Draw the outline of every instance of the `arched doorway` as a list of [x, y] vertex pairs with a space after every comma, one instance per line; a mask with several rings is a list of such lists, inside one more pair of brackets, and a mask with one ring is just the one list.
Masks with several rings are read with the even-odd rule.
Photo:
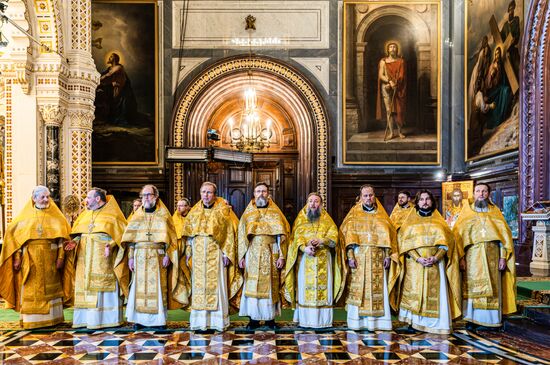
[[[217, 146], [230, 149], [228, 117], [239, 115], [242, 105], [242, 94], [251, 81], [258, 93], [258, 105], [262, 116], [272, 118], [274, 135], [270, 149], [254, 154], [253, 164], [225, 163], [174, 163], [172, 175], [174, 201], [183, 197], [192, 197], [196, 202], [200, 183], [209, 178], [218, 184], [219, 194], [229, 200], [237, 213], [242, 212], [252, 195], [252, 188], [255, 182], [266, 180], [271, 185], [274, 199], [289, 218], [293, 219], [305, 202], [305, 198], [310, 191], [319, 191], [325, 198], [327, 189], [327, 140], [328, 126], [326, 112], [321, 100], [307, 79], [289, 66], [277, 60], [261, 57], [246, 57], [223, 60], [207, 69], [192, 82], [183, 93], [175, 110], [172, 126], [172, 147], [208, 147], [207, 129], [219, 130], [222, 138]], [[248, 76], [252, 71], [252, 82]]]

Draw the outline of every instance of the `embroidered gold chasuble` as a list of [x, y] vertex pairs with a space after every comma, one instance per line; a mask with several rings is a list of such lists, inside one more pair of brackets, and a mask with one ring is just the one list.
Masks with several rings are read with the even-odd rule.
[[187, 216], [185, 217], [181, 215], [177, 210], [173, 215], [172, 217], [178, 239], [182, 237], [183, 229]]
[[[221, 198], [217, 197], [211, 208], [205, 208], [202, 201], [197, 202], [187, 215], [186, 223], [183, 228], [183, 237], [187, 239], [188, 244], [187, 251], [188, 255], [192, 255], [191, 280], [192, 285], [190, 289], [191, 299], [191, 310], [218, 310], [218, 289], [220, 274], [219, 270], [220, 250], [230, 260], [230, 265], [226, 268], [228, 275], [228, 299], [233, 300], [242, 285], [243, 279], [237, 265], [237, 247], [235, 225], [231, 216], [232, 212], [230, 208]], [[189, 246], [189, 239], [193, 240], [193, 248]]]
[[408, 207], [402, 208], [397, 202], [391, 213], [390, 218], [396, 229], [399, 229], [406, 218], [411, 211], [414, 211], [413, 206], [410, 202], [407, 206]]
[[[305, 307], [332, 307], [334, 298], [328, 298], [328, 276], [327, 265], [329, 257], [333, 254], [332, 267], [334, 295], [339, 292], [342, 285], [342, 251], [338, 243], [338, 229], [334, 222], [325, 209], [321, 208], [321, 215], [316, 222], [310, 222], [307, 217], [307, 204], [299, 213], [294, 223], [293, 229], [291, 234], [287, 257], [285, 273], [285, 298], [295, 309], [297, 292], [297, 277], [302, 255], [305, 255], [305, 302], [299, 305]], [[317, 249], [315, 256], [306, 255], [303, 251], [310, 240], [317, 238], [325, 240], [323, 246]], [[332, 248], [328, 246], [330, 241], [336, 245]]]
[[401, 308], [406, 309], [417, 315], [434, 318], [439, 317], [440, 305], [439, 301], [440, 295], [439, 291], [440, 285], [439, 265], [433, 265], [427, 268], [416, 262], [416, 258], [436, 256], [440, 247], [447, 247], [441, 259], [445, 258], [445, 271], [447, 282], [449, 303], [451, 311], [451, 320], [461, 315], [461, 301], [460, 280], [456, 247], [450, 230], [447, 224], [439, 212], [435, 210], [430, 217], [422, 217], [415, 211], [411, 213], [402, 225], [398, 233], [399, 259], [400, 264], [399, 291], [395, 291], [391, 301], [394, 309]]
[[[342, 255], [346, 256], [348, 250], [353, 249], [353, 257], [357, 262], [357, 268], [351, 269], [344, 264], [346, 275], [349, 271], [350, 277], [348, 280], [346, 292], [344, 296], [346, 303], [357, 306], [361, 316], [372, 316], [376, 317], [384, 315], [384, 298], [383, 294], [384, 282], [384, 270], [383, 263], [385, 256], [393, 254], [396, 259], [396, 233], [394, 227], [382, 205], [377, 199], [375, 212], [369, 213], [364, 210], [361, 202], [357, 203], [347, 214], [340, 228], [340, 235], [343, 250]], [[392, 291], [391, 280], [388, 280], [388, 292]]]
[[[77, 243], [76, 248], [67, 254], [67, 259], [64, 269], [64, 280], [66, 295], [72, 297], [74, 292], [74, 307], [79, 308], [97, 308], [97, 292], [111, 292], [115, 291], [117, 280], [122, 293], [126, 296], [128, 295], [129, 271], [127, 264], [127, 253], [121, 243], [122, 236], [126, 227], [126, 220], [114, 197], [109, 195], [105, 204], [97, 210], [86, 210], [81, 213], [73, 225], [71, 233]], [[111, 251], [109, 257], [105, 257], [105, 245], [110, 245]]]
[[[267, 299], [271, 296], [273, 304], [280, 300], [280, 295], [284, 285], [284, 280], [281, 280], [280, 274], [284, 279], [284, 273], [280, 273], [276, 266], [276, 262], [280, 255], [286, 259], [290, 228], [289, 224], [277, 205], [269, 198], [267, 208], [257, 208], [254, 199], [250, 202], [240, 219], [238, 231], [238, 260], [242, 259], [248, 253], [244, 279], [245, 283], [245, 295], [252, 298]], [[274, 249], [278, 235], [280, 238], [279, 251]]]
[[[462, 281], [464, 297], [473, 299], [473, 306], [477, 309], [499, 309], [498, 275], [501, 275], [502, 304], [502, 314], [508, 314], [516, 312], [516, 282], [514, 249], [511, 231], [498, 207], [490, 204], [488, 212], [476, 212], [471, 204], [465, 204], [452, 230], [457, 243], [457, 249], [460, 257], [465, 257], [467, 265]], [[498, 269], [498, 263], [500, 256], [506, 260], [506, 269], [501, 273]]]
[[[23, 314], [48, 314], [50, 310], [50, 300], [64, 297], [61, 274], [56, 268], [56, 260], [64, 257], [63, 242], [69, 238], [70, 226], [63, 214], [50, 198], [49, 208], [41, 209], [35, 208], [32, 198], [19, 214], [7, 227], [0, 256], [0, 295], [5, 301], [5, 308], [12, 308]], [[53, 325], [57, 323], [23, 323], [25, 328], [32, 328]], [[13, 270], [13, 261], [16, 257], [21, 260], [21, 269], [17, 272]], [[20, 294], [24, 286], [23, 295]]]
[[[155, 211], [148, 214], [143, 207], [137, 210], [129, 222], [121, 241], [131, 245], [129, 255], [134, 251], [134, 261], [135, 269], [132, 280], [136, 282], [136, 307], [137, 312], [154, 314], [158, 313], [158, 291], [161, 290], [163, 303], [170, 304], [167, 299], [169, 295], [180, 303], [185, 303], [186, 297], [183, 278], [180, 272], [180, 267], [176, 233], [171, 214], [162, 202], [158, 198]], [[169, 256], [172, 265], [169, 276], [167, 268], [162, 267], [162, 261], [165, 253]], [[160, 274], [160, 287], [157, 285]]]

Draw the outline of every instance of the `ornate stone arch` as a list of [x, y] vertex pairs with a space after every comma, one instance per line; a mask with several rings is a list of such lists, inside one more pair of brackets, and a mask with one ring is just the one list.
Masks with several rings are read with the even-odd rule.
[[[294, 90], [298, 95], [308, 111], [314, 134], [312, 137], [315, 141], [313, 159], [316, 166], [311, 166], [315, 171], [316, 189], [322, 196], [325, 202], [327, 197], [328, 173], [328, 116], [322, 100], [310, 82], [296, 70], [278, 60], [264, 57], [250, 57], [246, 56], [222, 60], [208, 68], [193, 80], [182, 94], [175, 109], [172, 123], [171, 144], [175, 147], [187, 147], [194, 144], [185, 140], [186, 133], [192, 111], [200, 97], [212, 84], [232, 74], [250, 70], [254, 72], [267, 74]], [[173, 171], [174, 190], [173, 194], [175, 202], [183, 196], [183, 164], [175, 164]]]
[[[550, 157], [548, 153], [550, 146], [550, 34], [550, 4], [546, 1], [534, 1], [531, 5], [522, 41], [522, 65], [520, 69], [521, 88], [520, 93], [520, 123], [519, 172], [520, 212], [524, 211], [532, 204], [537, 201], [550, 199]], [[520, 227], [520, 241], [525, 243], [528, 236], [527, 224], [523, 221]]]

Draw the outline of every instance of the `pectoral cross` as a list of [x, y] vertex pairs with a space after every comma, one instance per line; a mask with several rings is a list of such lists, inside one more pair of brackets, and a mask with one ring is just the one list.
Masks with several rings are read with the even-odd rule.
[[367, 232], [367, 240], [369, 243], [372, 239], [372, 234], [369, 230], [369, 232]]
[[43, 232], [43, 228], [42, 225], [38, 225], [37, 229], [36, 230], [39, 236], [42, 236]]
[[151, 239], [152, 234], [153, 235], [150, 231], [146, 233], [147, 238], [148, 236], [148, 240], [150, 243]]
[[95, 227], [94, 223], [93, 222], [88, 225], [89, 233], [93, 233], [92, 232]]
[[485, 228], [484, 226], [481, 230], [481, 234], [484, 239], [486, 237], [486, 233], [487, 233]]

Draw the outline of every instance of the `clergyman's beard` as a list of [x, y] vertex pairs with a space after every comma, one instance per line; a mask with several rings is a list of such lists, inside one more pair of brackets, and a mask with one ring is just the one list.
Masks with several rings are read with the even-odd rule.
[[35, 207], [39, 209], [45, 209], [49, 207], [49, 202], [48, 202], [44, 204], [35, 203]]
[[421, 206], [416, 206], [417, 211], [418, 211], [421, 216], [431, 216], [435, 209], [435, 207], [433, 206], [427, 208], [419, 207]]
[[481, 199], [483, 200], [476, 200], [474, 204], [476, 208], [481, 209], [486, 209], [488, 207], [488, 203], [486, 199]]
[[143, 205], [145, 209], [150, 209], [155, 207], [156, 205], [157, 199], [151, 199], [151, 200], [143, 202]]
[[406, 201], [406, 202], [402, 204], [400, 203], [398, 203], [401, 208], [404, 208], [408, 205], [408, 201]]
[[319, 208], [316, 209], [308, 208], [306, 213], [307, 217], [310, 222], [316, 221], [320, 218], [321, 212]]
[[256, 207], [261, 208], [266, 207], [267, 205], [267, 199], [264, 199], [266, 198], [259, 196], [261, 197], [256, 198], [255, 201]]

